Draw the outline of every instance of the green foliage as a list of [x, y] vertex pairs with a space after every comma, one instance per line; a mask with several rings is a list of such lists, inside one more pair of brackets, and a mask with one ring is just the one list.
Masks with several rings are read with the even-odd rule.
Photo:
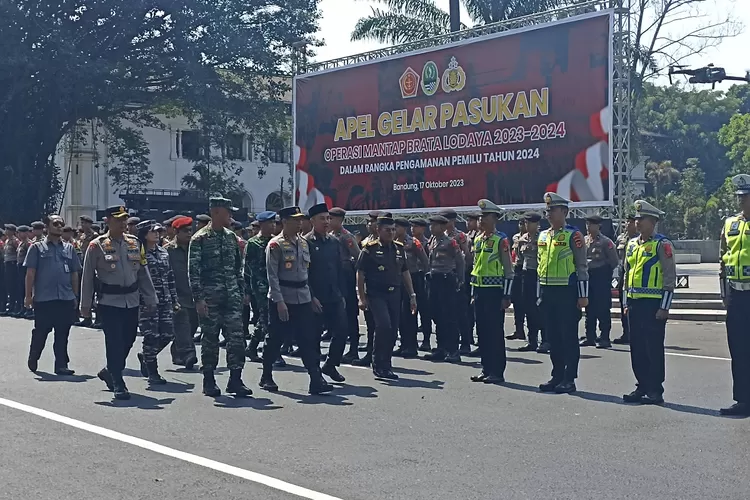
[[727, 150], [726, 157], [732, 162], [733, 168], [733, 173], [750, 173], [750, 114], [735, 114], [721, 129], [719, 133], [718, 140]]
[[37, 218], [48, 202], [46, 190], [38, 190], [37, 183], [50, 177], [52, 159], [60, 142], [78, 123], [94, 121], [122, 125], [106, 136], [124, 163], [114, 172], [122, 189], [137, 176], [139, 183], [148, 182], [148, 163], [137, 130], [152, 123], [156, 108], [167, 106], [189, 110], [198, 123], [210, 112], [260, 138], [285, 118], [279, 113], [280, 101], [289, 89], [285, 81], [276, 76], [290, 73], [292, 44], [316, 32], [319, 13], [316, 0], [136, 0], [132, 1], [112, 0], [18, 0], [0, 3], [0, 131], [0, 215], [27, 221]]

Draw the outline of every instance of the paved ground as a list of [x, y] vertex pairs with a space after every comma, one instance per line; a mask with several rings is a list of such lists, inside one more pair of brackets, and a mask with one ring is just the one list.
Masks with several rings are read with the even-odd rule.
[[[715, 409], [732, 401], [724, 326], [670, 323], [666, 407], [625, 406], [619, 398], [633, 386], [627, 350], [585, 349], [576, 396], [538, 394], [535, 387], [548, 378], [550, 366], [546, 355], [511, 352], [504, 387], [473, 384], [467, 379], [479, 370], [472, 361], [461, 365], [433, 364], [419, 360], [396, 360], [401, 380], [393, 383], [376, 382], [368, 370], [344, 367], [347, 382], [331, 396], [307, 397], [307, 379], [296, 360], [276, 376], [282, 391], [274, 395], [256, 391], [255, 398], [238, 401], [226, 396], [211, 401], [200, 394], [200, 374], [175, 371], [162, 354], [170, 385], [151, 391], [133, 369], [127, 381], [135, 396], [130, 402], [114, 402], [94, 375], [104, 359], [101, 332], [74, 327], [71, 342], [72, 367], [81, 375], [62, 379], [46, 373], [32, 374], [25, 368], [30, 322], [0, 318], [3, 347], [0, 356], [0, 499], [180, 499], [184, 498], [356, 500], [517, 499], [747, 499], [750, 488], [750, 420], [719, 417]], [[246, 380], [255, 389], [260, 371], [258, 365], [247, 365]], [[45, 352], [39, 369], [51, 373], [51, 352]], [[220, 374], [220, 385], [225, 385], [226, 373]], [[134, 354], [128, 366], [137, 367]]]

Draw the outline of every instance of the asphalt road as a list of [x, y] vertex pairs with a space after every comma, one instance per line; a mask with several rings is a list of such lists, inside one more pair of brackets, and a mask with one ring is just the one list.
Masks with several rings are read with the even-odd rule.
[[[36, 376], [25, 368], [31, 322], [0, 318], [0, 443], [0, 499], [180, 499], [184, 498], [356, 500], [515, 499], [747, 499], [750, 493], [750, 419], [719, 418], [717, 408], [731, 404], [731, 381], [723, 324], [669, 323], [668, 332], [667, 380], [664, 407], [623, 405], [620, 395], [631, 391], [634, 383], [626, 349], [600, 350], [585, 348], [576, 395], [538, 394], [535, 387], [549, 378], [550, 364], [546, 355], [511, 352], [503, 387], [471, 383], [468, 378], [480, 370], [473, 359], [460, 365], [396, 359], [399, 382], [375, 382], [369, 370], [343, 366], [347, 381], [330, 396], [307, 396], [307, 378], [296, 359], [275, 377], [282, 390], [274, 395], [256, 389], [260, 366], [248, 363], [244, 381], [255, 390], [255, 398], [239, 400], [223, 396], [213, 401], [200, 394], [200, 374], [174, 370], [166, 352], [160, 358], [169, 384], [150, 391], [138, 373], [135, 351], [129, 363], [128, 384], [135, 397], [127, 402], [114, 402], [95, 375], [104, 361], [102, 332], [74, 327], [70, 349], [75, 377], [54, 377], [50, 340]], [[223, 389], [228, 374], [222, 372], [218, 378]], [[513, 340], [510, 349], [522, 344]]]

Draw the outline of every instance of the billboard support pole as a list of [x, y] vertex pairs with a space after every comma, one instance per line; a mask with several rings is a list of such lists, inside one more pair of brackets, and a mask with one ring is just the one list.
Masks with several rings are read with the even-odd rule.
[[612, 0], [611, 6], [614, 10], [613, 43], [613, 58], [612, 87], [613, 97], [612, 130], [614, 199], [615, 214], [611, 215], [613, 219], [622, 220], [633, 202], [633, 192], [630, 177], [632, 171], [631, 164], [631, 79], [632, 59], [631, 36], [631, 19], [630, 15], [632, 0]]
[[450, 0], [449, 6], [450, 24], [450, 32], [456, 32], [460, 31], [460, 5], [459, 0]]

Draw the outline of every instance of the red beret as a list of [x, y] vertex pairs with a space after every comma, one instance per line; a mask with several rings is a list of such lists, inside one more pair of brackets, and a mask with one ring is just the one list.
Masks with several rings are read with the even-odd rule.
[[191, 226], [194, 220], [190, 217], [184, 216], [180, 216], [182, 217], [178, 217], [172, 221], [171, 226], [175, 229], [179, 229], [184, 227]]

